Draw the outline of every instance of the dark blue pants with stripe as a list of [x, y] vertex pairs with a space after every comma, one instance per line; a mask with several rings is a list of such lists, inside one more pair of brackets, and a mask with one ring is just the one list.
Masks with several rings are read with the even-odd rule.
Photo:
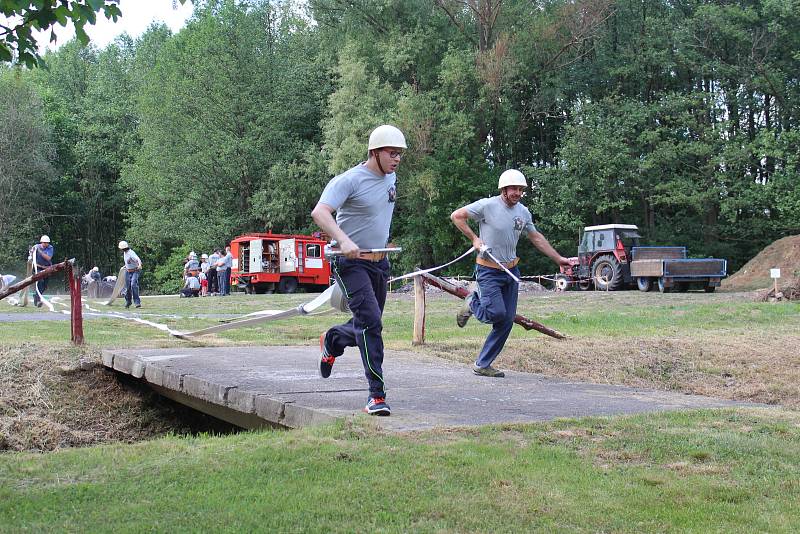
[[346, 297], [353, 316], [347, 323], [329, 328], [325, 340], [329, 353], [336, 357], [342, 355], [346, 347], [358, 346], [369, 386], [370, 398], [385, 397], [384, 381], [382, 367], [384, 356], [384, 347], [382, 337], [382, 315], [386, 299], [390, 267], [387, 259], [376, 262], [359, 259], [348, 259], [344, 257], [335, 257], [332, 263], [333, 273]]
[[[476, 276], [480, 292], [480, 298], [473, 298], [470, 307], [475, 317], [481, 322], [492, 325], [492, 329], [476, 361], [477, 366], [483, 368], [489, 367], [501, 352], [513, 326], [516, 313], [518, 297], [518, 284], [507, 274], [502, 270], [476, 265]], [[520, 270], [516, 266], [509, 271], [520, 277]]]

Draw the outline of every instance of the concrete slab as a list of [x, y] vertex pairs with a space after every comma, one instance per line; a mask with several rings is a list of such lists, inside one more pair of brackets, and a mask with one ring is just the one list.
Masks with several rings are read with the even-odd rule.
[[[353, 348], [339, 358], [329, 380], [318, 375], [318, 351], [313, 347], [242, 347], [115, 350], [103, 352], [103, 363], [107, 367], [142, 379], [170, 397], [200, 409], [204, 406], [213, 408], [213, 415], [248, 428], [262, 425], [279, 425], [292, 428], [323, 423], [360, 413], [367, 400], [368, 392], [358, 352]], [[527, 373], [507, 372], [503, 380], [474, 376], [469, 366], [409, 352], [387, 351], [384, 367], [387, 384], [387, 402], [392, 406], [393, 416], [375, 418], [384, 428], [401, 431], [435, 427], [530, 422], [565, 417], [624, 414], [692, 408], [710, 408], [755, 405], [679, 393], [565, 381]]]

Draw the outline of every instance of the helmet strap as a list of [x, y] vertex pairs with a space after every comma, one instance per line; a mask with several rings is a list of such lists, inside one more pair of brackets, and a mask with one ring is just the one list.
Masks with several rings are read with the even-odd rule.
[[379, 154], [382, 149], [378, 148], [379, 149], [374, 149], [371, 151], [371, 155], [376, 159], [377, 165], [383, 175], [387, 174], [382, 166]]

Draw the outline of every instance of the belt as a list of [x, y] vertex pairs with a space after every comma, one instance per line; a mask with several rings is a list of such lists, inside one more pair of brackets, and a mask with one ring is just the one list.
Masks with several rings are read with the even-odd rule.
[[[500, 265], [491, 260], [476, 256], [476, 263], [482, 266], [491, 268], [501, 270]], [[516, 266], [519, 262], [520, 258], [518, 257], [513, 260], [509, 262], [503, 263], [503, 264], [507, 269], [511, 269]]]
[[366, 252], [360, 252], [357, 259], [365, 260], [373, 262], [378, 262], [386, 258], [387, 254], [386, 252], [374, 252], [370, 253]]

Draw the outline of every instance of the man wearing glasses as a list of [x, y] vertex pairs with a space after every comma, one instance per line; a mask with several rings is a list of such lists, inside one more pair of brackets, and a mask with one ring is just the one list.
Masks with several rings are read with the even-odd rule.
[[368, 145], [368, 160], [335, 177], [328, 183], [312, 213], [313, 220], [342, 251], [343, 256], [333, 257], [331, 263], [334, 276], [347, 300], [352, 316], [347, 323], [330, 328], [320, 336], [321, 357], [320, 372], [323, 378], [329, 377], [336, 358], [342, 355], [346, 347], [358, 346], [369, 387], [369, 398], [364, 411], [372, 415], [390, 416], [390, 407], [386, 402], [382, 366], [383, 360], [382, 319], [390, 268], [386, 253], [367, 253], [360, 250], [386, 247], [396, 198], [396, 171], [407, 143], [399, 128], [389, 125], [381, 125], [371, 132]]

